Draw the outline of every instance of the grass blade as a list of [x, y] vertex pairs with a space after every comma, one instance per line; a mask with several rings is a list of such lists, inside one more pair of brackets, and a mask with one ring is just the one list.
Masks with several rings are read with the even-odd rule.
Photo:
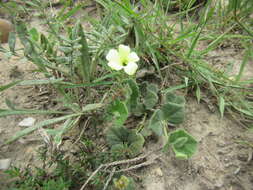
[[10, 83], [6, 85], [0, 86], [0, 92], [1, 92], [16, 85], [22, 81], [20, 79], [19, 81], [15, 81]]
[[13, 115], [17, 115], [32, 114], [63, 114], [65, 113], [66, 115], [66, 112], [51, 110], [11, 110], [1, 109], [0, 112], [0, 117], [3, 117]]
[[78, 116], [82, 115], [80, 113], [78, 114], [74, 114], [61, 117], [47, 120], [40, 122], [31, 127], [27, 128], [16, 133], [12, 138], [8, 140], [5, 144], [8, 144], [18, 139], [19, 138], [29, 134], [34, 131], [42, 127], [57, 123], [61, 121], [65, 121], [64, 120]]
[[221, 95], [219, 98], [219, 110], [222, 118], [223, 118], [225, 109], [225, 101], [223, 97]]

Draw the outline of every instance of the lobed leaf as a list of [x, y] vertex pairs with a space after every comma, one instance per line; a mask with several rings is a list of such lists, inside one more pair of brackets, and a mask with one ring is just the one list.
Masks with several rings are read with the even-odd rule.
[[176, 158], [181, 159], [189, 159], [197, 150], [197, 141], [189, 134], [184, 130], [182, 129], [180, 129], [170, 133], [168, 141], [169, 146], [170, 145], [172, 145], [172, 148], [175, 154]]
[[158, 101], [158, 97], [157, 95], [158, 89], [156, 85], [152, 84], [147, 84], [146, 89], [146, 93], [144, 97], [144, 104], [146, 108], [147, 109], [151, 109], [156, 105]]
[[163, 112], [159, 109], [155, 110], [155, 111], [151, 117], [150, 122], [149, 120], [148, 128], [152, 130], [156, 135], [160, 136], [162, 135], [164, 130], [165, 122], [163, 115]]
[[185, 100], [183, 96], [179, 96], [170, 92], [169, 92], [165, 94], [164, 102], [166, 103], [161, 107], [161, 110], [163, 114], [163, 120], [165, 120], [173, 124], [179, 124], [183, 122], [185, 117]]
[[145, 141], [143, 136], [135, 131], [136, 130], [131, 130], [126, 128], [122, 126], [118, 127], [111, 127], [107, 133], [107, 141], [111, 147], [112, 151], [120, 152], [131, 156], [135, 156], [139, 154], [141, 151], [143, 147]]
[[127, 107], [125, 103], [120, 101], [121, 100], [115, 100], [109, 107], [108, 112], [109, 110], [109, 113], [113, 114], [113, 120], [114, 120], [113, 122], [115, 126], [122, 126], [125, 122], [127, 119], [129, 115]]
[[127, 99], [127, 103], [126, 103], [130, 111], [134, 110], [136, 107], [138, 103], [138, 100], [140, 95], [139, 88], [137, 84], [134, 80], [130, 79], [126, 81], [128, 85], [129, 89], [128, 87], [129, 93]]

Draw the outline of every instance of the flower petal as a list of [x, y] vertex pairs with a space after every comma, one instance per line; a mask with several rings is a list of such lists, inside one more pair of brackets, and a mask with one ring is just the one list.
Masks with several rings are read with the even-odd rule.
[[108, 61], [108, 66], [115, 70], [117, 70], [117, 71], [122, 69], [124, 67], [119, 63], [121, 62], [117, 62], [111, 61], [109, 63]]
[[119, 45], [119, 55], [121, 59], [125, 59], [129, 56], [130, 52], [130, 47], [128, 46], [123, 45]]
[[120, 61], [120, 57], [118, 51], [114, 49], [111, 49], [106, 56], [106, 59], [110, 62], [119, 62]]
[[136, 70], [137, 70], [138, 66], [135, 62], [130, 62], [124, 67], [124, 71], [129, 75], [131, 75], [135, 74]]
[[128, 61], [131, 62], [135, 62], [139, 61], [139, 57], [138, 56], [135, 52], [131, 52], [128, 57]]

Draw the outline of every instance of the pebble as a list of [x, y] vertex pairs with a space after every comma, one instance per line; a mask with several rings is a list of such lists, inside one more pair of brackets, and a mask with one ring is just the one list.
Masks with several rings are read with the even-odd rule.
[[163, 173], [160, 167], [158, 169], [157, 167], [154, 171], [154, 174], [157, 176], [162, 177], [163, 175]]
[[13, 30], [13, 28], [12, 24], [8, 21], [4, 19], [0, 19], [0, 34], [1, 32], [0, 37], [0, 41], [1, 43], [5, 43], [8, 42], [9, 33]]
[[30, 117], [24, 119], [20, 122], [19, 123], [18, 125], [22, 127], [28, 127], [33, 126], [36, 120], [34, 118]]
[[9, 159], [1, 159], [0, 162], [0, 170], [6, 170], [10, 167], [11, 161], [11, 159], [7, 158]]

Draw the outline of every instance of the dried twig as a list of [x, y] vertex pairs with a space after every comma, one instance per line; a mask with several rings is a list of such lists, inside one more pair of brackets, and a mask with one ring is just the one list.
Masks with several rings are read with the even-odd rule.
[[80, 190], [84, 190], [85, 187], [89, 182], [99, 171], [101, 169], [105, 166], [103, 164], [99, 166], [92, 174], [86, 181], [83, 185]]
[[107, 180], [105, 185], [103, 189], [104, 190], [106, 190], [109, 184], [112, 179], [113, 175], [115, 174], [116, 168], [117, 167], [113, 167], [113, 168], [109, 176], [108, 180]]
[[104, 164], [104, 167], [107, 168], [113, 166], [125, 164], [136, 162], [137, 162], [144, 159], [149, 155], [153, 152], [151, 152], [146, 154], [142, 156], [141, 156], [131, 159], [124, 160], [112, 162], [107, 164]]
[[86, 181], [83, 185], [80, 190], [84, 190], [85, 187], [94, 176], [103, 168], [105, 168], [105, 169], [112, 166], [115, 166], [128, 163], [135, 162], [145, 159], [149, 154], [147, 154], [145, 155], [131, 159], [119, 161], [112, 162], [107, 164], [103, 164], [98, 167], [91, 175]]
[[[125, 164], [127, 164], [140, 161], [145, 159], [148, 156], [154, 152], [161, 149], [161, 146], [160, 148], [150, 152], [144, 155], [131, 159], [124, 160], [118, 161], [113, 162], [105, 164], [101, 164], [90, 176], [82, 186], [80, 190], [84, 190], [84, 189], [86, 186], [90, 181], [99, 171], [103, 169], [104, 171], [108, 172], [110, 171], [106, 170], [109, 166], [110, 167], [114, 166], [115, 169], [114, 173], [119, 172], [128, 171], [142, 167], [149, 165], [153, 163], [155, 159], [156, 159], [160, 156], [156, 156], [156, 157], [152, 159], [147, 161], [140, 164], [138, 164], [128, 168], [116, 171], [116, 167], [115, 166]], [[111, 171], [110, 172], [111, 174]]]
[[159, 156], [158, 155], [155, 159], [149, 160], [145, 162], [132, 166], [128, 168], [126, 168], [116, 171], [116, 173], [130, 171], [131, 170], [135, 170], [139, 168], [147, 166], [153, 164], [154, 162]]

